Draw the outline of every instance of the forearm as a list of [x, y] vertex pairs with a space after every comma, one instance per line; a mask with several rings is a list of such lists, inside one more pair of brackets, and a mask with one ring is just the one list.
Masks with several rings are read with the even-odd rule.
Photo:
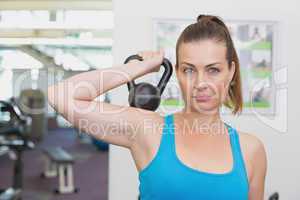
[[51, 106], [57, 111], [63, 115], [69, 113], [70, 109], [74, 110], [74, 101], [92, 101], [98, 96], [110, 90], [148, 73], [151, 72], [153, 64], [151, 61], [144, 61], [142, 62], [138, 61], [134, 61], [127, 64], [125, 64], [108, 68], [91, 71], [82, 73], [69, 78], [49, 87], [48, 90], [48, 101]]
[[110, 90], [148, 73], [151, 71], [150, 65], [151, 63], [135, 61], [133, 62], [113, 67], [86, 72], [73, 76], [55, 85], [49, 87], [49, 92], [55, 92], [64, 93], [68, 91], [69, 97], [75, 99], [79, 100], [90, 101], [94, 99], [98, 96]]

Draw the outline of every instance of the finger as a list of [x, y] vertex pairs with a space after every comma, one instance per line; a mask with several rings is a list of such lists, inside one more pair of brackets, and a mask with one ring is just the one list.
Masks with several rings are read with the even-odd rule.
[[143, 52], [138, 52], [138, 56], [139, 56], [143, 58]]
[[145, 53], [145, 59], [151, 59], [152, 57], [152, 52], [149, 51]]
[[159, 52], [156, 52], [156, 57], [161, 57], [163, 55]]
[[146, 60], [148, 56], [147, 57], [147, 52], [145, 51], [141, 51], [139, 54], [142, 59], [145, 60]]
[[151, 58], [153, 58], [157, 55], [156, 54], [155, 52], [151, 52], [150, 56], [151, 54]]
[[155, 56], [160, 57], [161, 55], [162, 54], [158, 51], [156, 51], [155, 54]]
[[164, 52], [165, 53], [163, 49], [160, 49], [159, 52], [160, 55], [163, 56], [164, 56]]

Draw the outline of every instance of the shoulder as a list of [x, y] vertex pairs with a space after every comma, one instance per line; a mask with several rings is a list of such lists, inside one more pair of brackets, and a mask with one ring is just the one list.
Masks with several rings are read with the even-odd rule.
[[239, 131], [237, 131], [240, 139], [240, 143], [241, 145], [252, 157], [254, 159], [258, 157], [262, 156], [266, 154], [264, 145], [261, 139], [253, 134], [255, 133], [250, 133]]
[[265, 150], [264, 145], [261, 139], [254, 135], [256, 134], [252, 133], [249, 133], [241, 131], [237, 131], [237, 133], [238, 133], [241, 145], [247, 148], [247, 150], [253, 153], [260, 151], [264, 151]]
[[237, 131], [240, 140], [240, 144], [244, 159], [246, 162], [247, 167], [251, 178], [256, 174], [265, 174], [266, 172], [267, 164], [267, 160], [266, 151], [263, 143], [262, 140], [253, 133], [249, 133], [240, 131]]

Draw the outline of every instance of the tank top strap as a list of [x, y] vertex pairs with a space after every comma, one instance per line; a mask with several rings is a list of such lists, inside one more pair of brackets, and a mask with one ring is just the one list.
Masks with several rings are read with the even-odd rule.
[[169, 114], [169, 115], [164, 116], [164, 124], [162, 133], [160, 146], [159, 149], [160, 154], [164, 154], [163, 158], [171, 158], [173, 157], [174, 139], [174, 127], [173, 118], [173, 114]]
[[246, 175], [246, 170], [244, 161], [240, 145], [239, 136], [237, 130], [228, 124], [226, 122], [225, 124], [228, 128], [228, 132], [229, 132], [232, 149], [234, 158], [235, 169], [237, 169], [237, 171], [243, 175]]

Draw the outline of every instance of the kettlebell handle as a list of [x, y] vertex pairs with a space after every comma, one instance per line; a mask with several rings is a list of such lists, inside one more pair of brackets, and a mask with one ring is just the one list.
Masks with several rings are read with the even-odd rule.
[[[165, 88], [166, 84], [169, 80], [172, 74], [173, 70], [171, 62], [168, 59], [164, 58], [162, 64], [161, 64], [165, 69], [161, 79], [160, 80], [157, 86], [159, 92], [161, 96]], [[132, 55], [127, 58], [124, 63], [125, 64], [132, 60], [136, 60], [143, 61], [143, 58], [140, 56], [136, 54], [137, 55]], [[127, 83], [128, 89], [129, 91], [136, 86], [136, 84], [134, 80], [131, 81]]]

